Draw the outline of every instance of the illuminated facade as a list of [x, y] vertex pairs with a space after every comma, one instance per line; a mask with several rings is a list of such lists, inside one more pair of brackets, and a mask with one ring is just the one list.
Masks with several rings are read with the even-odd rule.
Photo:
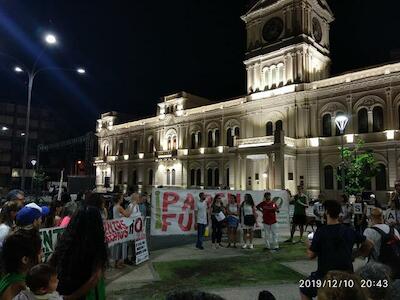
[[374, 191], [380, 200], [387, 200], [387, 191], [393, 188], [395, 179], [400, 175], [399, 132], [400, 96], [400, 64], [390, 64], [349, 73], [333, 77], [329, 77], [329, 28], [334, 16], [324, 0], [273, 0], [257, 2], [242, 19], [246, 22], [247, 34], [247, 51], [244, 63], [247, 70], [247, 95], [236, 99], [216, 103], [183, 92], [165, 97], [163, 102], [159, 103], [155, 117], [119, 124], [117, 113], [104, 113], [97, 125], [99, 156], [95, 158], [98, 190], [103, 190], [118, 185], [122, 188], [137, 185], [143, 190], [149, 190], [155, 186], [170, 186], [186, 188], [221, 188], [262, 190], [288, 188], [294, 192], [296, 185], [301, 184], [313, 195], [323, 192], [327, 197], [334, 198], [340, 195], [340, 183], [336, 179], [337, 168], [340, 164], [339, 151], [341, 138], [334, 122], [336, 115], [345, 114], [350, 118], [344, 137], [345, 145], [351, 147], [358, 138], [364, 139], [367, 148], [372, 148], [380, 165], [378, 176], [372, 180], [369, 190]]

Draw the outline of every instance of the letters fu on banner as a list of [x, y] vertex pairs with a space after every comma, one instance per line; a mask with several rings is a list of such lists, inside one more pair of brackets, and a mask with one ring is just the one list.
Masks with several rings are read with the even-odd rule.
[[[206, 195], [206, 202], [210, 205], [216, 193], [220, 196], [225, 206], [227, 203], [230, 195], [235, 195], [239, 205], [244, 199], [245, 194], [250, 194], [256, 205], [263, 201], [263, 196], [266, 191], [247, 191], [213, 190], [182, 190], [154, 189], [152, 197], [152, 211], [151, 234], [155, 236], [164, 235], [178, 235], [185, 234], [187, 235], [195, 233], [194, 229], [195, 217], [194, 211], [196, 206], [196, 201], [199, 201], [199, 193], [202, 192]], [[278, 223], [280, 230], [289, 231], [289, 196], [287, 192], [283, 190], [270, 190], [272, 199], [279, 206]], [[262, 214], [258, 212], [258, 224], [262, 224]]]

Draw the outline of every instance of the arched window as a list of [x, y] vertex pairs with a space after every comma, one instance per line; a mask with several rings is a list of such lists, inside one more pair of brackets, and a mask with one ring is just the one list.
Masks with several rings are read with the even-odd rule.
[[199, 131], [197, 134], [197, 146], [198, 148], [202, 147], [202, 133]]
[[[340, 130], [338, 127], [338, 125], [337, 127], [335, 122], [336, 133], [335, 131], [335, 134], [336, 136], [340, 136], [341, 135]], [[336, 115], [336, 117], [344, 115], [344, 113], [342, 112], [338, 112]]]
[[171, 176], [171, 183], [174, 187], [176, 183], [176, 173], [175, 169], [172, 169]]
[[166, 176], [167, 178], [166, 177], [167, 181], [167, 185], [171, 185], [171, 181], [170, 178], [171, 180], [170, 174], [171, 176], [171, 172], [168, 168], [167, 170]]
[[270, 121], [266, 123], [266, 136], [272, 136], [273, 134], [273, 123]]
[[177, 137], [175, 136], [174, 135], [172, 145], [172, 149], [175, 150], [177, 149]]
[[136, 155], [138, 154], [138, 141], [136, 140], [134, 140], [133, 145], [133, 154]]
[[106, 144], [104, 146], [104, 157], [108, 156], [109, 154], [109, 146], [110, 145]]
[[229, 187], [230, 185], [230, 175], [229, 168], [227, 168], [226, 171], [226, 186]]
[[196, 174], [196, 186], [201, 186], [201, 169], [197, 169]]
[[191, 169], [190, 174], [190, 185], [193, 186], [195, 185], [195, 170], [193, 169]]
[[363, 108], [358, 111], [358, 133], [368, 133], [368, 113], [366, 108]]
[[229, 128], [228, 127], [226, 136], [227, 140], [227, 146], [229, 147], [233, 147], [233, 141], [232, 130], [233, 129]]
[[219, 187], [220, 183], [219, 185], [219, 170], [217, 167], [214, 171], [214, 185], [215, 187]]
[[220, 133], [219, 129], [216, 129], [215, 132], [215, 144], [216, 148], [218, 146], [220, 146]]
[[171, 137], [168, 137], [167, 146], [167, 150], [171, 150]]
[[123, 179], [123, 171], [122, 170], [118, 172], [118, 184], [122, 184], [123, 182], [122, 183]]
[[118, 155], [123, 155], [124, 151], [124, 144], [121, 140], [121, 142], [119, 142]]
[[193, 133], [191, 135], [191, 149], [195, 149], [196, 147], [196, 135], [197, 134]]
[[148, 172], [148, 185], [153, 185], [153, 171], [151, 168]]
[[278, 132], [283, 130], [283, 122], [282, 120], [278, 120], [277, 122], [276, 120], [275, 126], [275, 130], [278, 131]]
[[385, 165], [381, 164], [379, 164], [377, 169], [377, 173], [375, 178], [376, 182], [376, 190], [380, 191], [384, 191], [387, 190], [387, 186], [386, 179], [387, 179], [386, 174], [386, 169]]
[[213, 147], [213, 134], [211, 130], [209, 130], [208, 133], [208, 144], [207, 142], [208, 147]]
[[331, 116], [330, 114], [326, 114], [323, 116], [322, 123], [322, 134], [324, 137], [328, 137], [332, 136], [332, 121]]
[[153, 153], [154, 151], [154, 139], [152, 138], [150, 138], [149, 143], [149, 147], [148, 149], [149, 153]]
[[383, 114], [383, 110], [382, 107], [378, 106], [375, 106], [373, 110], [373, 132], [380, 132], [384, 130]]
[[137, 172], [135, 169], [132, 173], [132, 183], [135, 185], [139, 184], [138, 183]]
[[207, 186], [211, 187], [212, 185], [213, 187], [213, 181], [212, 183], [213, 179], [212, 181], [213, 177], [213, 173], [211, 168], [210, 168], [208, 169], [207, 170]]
[[333, 171], [333, 167], [331, 166], [325, 166], [324, 171], [324, 175], [325, 189], [328, 190], [332, 190], [333, 188], [334, 176]]

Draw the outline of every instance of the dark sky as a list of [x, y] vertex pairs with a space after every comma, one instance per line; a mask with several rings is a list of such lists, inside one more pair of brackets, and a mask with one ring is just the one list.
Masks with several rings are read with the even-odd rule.
[[[41, 66], [83, 67], [87, 69], [88, 74], [82, 78], [73, 73], [57, 72], [43, 73], [37, 77], [34, 88], [33, 103], [48, 105], [59, 110], [62, 118], [66, 118], [76, 135], [95, 129], [96, 120], [101, 112], [113, 110], [129, 113], [137, 118], [154, 114], [161, 96], [183, 90], [215, 100], [221, 100], [245, 94], [245, 74], [243, 64], [245, 41], [244, 23], [240, 19], [250, 0], [155, 0], [151, 1], [123, 0], [0, 0], [0, 51], [14, 56], [29, 65], [42, 46], [41, 35], [48, 30], [55, 32], [60, 40], [59, 46], [46, 50]], [[379, 2], [370, 0], [330, 0], [336, 19], [331, 28], [331, 45], [334, 74], [383, 62], [390, 60], [390, 49], [400, 48], [400, 39], [397, 32], [400, 27], [400, 19], [397, 14], [400, 9], [400, 2], [393, 0]], [[23, 76], [12, 73], [13, 62], [3, 57], [0, 67], [0, 100], [26, 101]]]

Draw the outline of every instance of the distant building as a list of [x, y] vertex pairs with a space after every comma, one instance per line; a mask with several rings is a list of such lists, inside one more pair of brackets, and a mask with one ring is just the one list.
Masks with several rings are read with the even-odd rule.
[[238, 98], [217, 103], [182, 92], [166, 97], [158, 104], [156, 116], [131, 122], [120, 122], [116, 113], [103, 114], [97, 122], [97, 130], [99, 155], [95, 160], [98, 190], [106, 190], [118, 186], [122, 189], [136, 184], [145, 191], [159, 185], [183, 188], [229, 188], [241, 190], [288, 189], [295, 193], [296, 185], [302, 184], [309, 193], [315, 196], [322, 192], [329, 198], [338, 198], [341, 193], [341, 183], [336, 180], [337, 169], [341, 162], [339, 152], [342, 137], [335, 126], [335, 117], [345, 113], [350, 119], [345, 132], [344, 143], [351, 148], [359, 137], [365, 141], [365, 147], [373, 150], [380, 166], [378, 174], [366, 189], [375, 192], [380, 200], [387, 199], [389, 190], [394, 188], [395, 179], [400, 177], [400, 62], [364, 69], [330, 77], [330, 23], [334, 20], [333, 14], [325, 0], [263, 0], [256, 3], [242, 18], [246, 24], [247, 36], [247, 51], [244, 63], [247, 71], [247, 95]]
[[[17, 104], [8, 101], [0, 102], [0, 188], [8, 188], [12, 186], [18, 186], [20, 182], [20, 178], [22, 171], [22, 162], [26, 121], [26, 105]], [[27, 182], [29, 185], [33, 172], [33, 167], [30, 161], [38, 159], [36, 156], [38, 144], [55, 142], [59, 137], [59, 132], [56, 125], [57, 115], [50, 109], [37, 107], [33, 106], [31, 110], [30, 127], [27, 169]]]

